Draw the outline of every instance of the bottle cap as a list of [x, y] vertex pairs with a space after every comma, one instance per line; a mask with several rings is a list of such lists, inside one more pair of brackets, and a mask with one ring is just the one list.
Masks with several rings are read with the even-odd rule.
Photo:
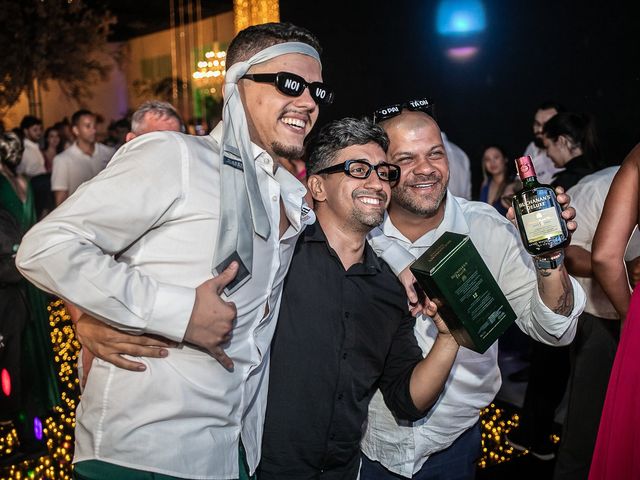
[[529, 155], [520, 157], [515, 160], [516, 166], [520, 179], [523, 181], [528, 178], [537, 176], [536, 174], [531, 157]]

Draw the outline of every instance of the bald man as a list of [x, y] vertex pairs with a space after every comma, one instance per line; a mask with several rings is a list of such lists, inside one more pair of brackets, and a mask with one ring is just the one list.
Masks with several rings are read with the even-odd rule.
[[[551, 345], [567, 345], [574, 338], [577, 319], [584, 307], [585, 297], [581, 288], [568, 274], [560, 259], [533, 258], [525, 251], [516, 228], [489, 205], [465, 200], [448, 193], [449, 165], [440, 130], [436, 122], [413, 101], [398, 108], [384, 108], [377, 111], [376, 117], [391, 139], [386, 161], [401, 167], [401, 178], [392, 191], [392, 198], [384, 224], [372, 233], [374, 248], [391, 240], [402, 246], [408, 257], [395, 259], [385, 257], [394, 271], [400, 272], [408, 265], [407, 259], [417, 258], [446, 231], [469, 235], [518, 316], [517, 325], [535, 340]], [[496, 343], [482, 355], [461, 346], [442, 395], [425, 418], [414, 423], [397, 421], [386, 406], [380, 393], [376, 393], [370, 405], [366, 434], [362, 444], [364, 455], [361, 479], [434, 478], [461, 479], [474, 478], [476, 461], [480, 455], [479, 411], [492, 401], [501, 384]], [[430, 318], [420, 315], [415, 322], [414, 332], [425, 355], [432, 349], [437, 333]], [[562, 213], [570, 229], [575, 229], [574, 210], [569, 208]], [[567, 195], [559, 195], [560, 201], [568, 203]]]

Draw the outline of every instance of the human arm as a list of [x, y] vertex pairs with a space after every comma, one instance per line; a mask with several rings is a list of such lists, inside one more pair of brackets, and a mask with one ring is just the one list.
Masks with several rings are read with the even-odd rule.
[[[544, 304], [555, 313], [565, 316], [569, 316], [573, 310], [574, 304], [574, 299], [573, 284], [569, 278], [569, 274], [564, 263], [555, 268], [544, 268], [536, 266], [535, 270], [538, 287], [538, 292]], [[570, 205], [570, 197], [565, 193], [563, 187], [556, 187], [557, 200], [563, 208], [562, 215], [567, 224], [567, 228], [570, 233], [576, 230], [577, 225], [574, 220], [576, 212]], [[515, 219], [515, 214], [512, 206], [507, 213], [507, 218], [512, 221]], [[538, 258], [543, 259], [551, 258], [554, 255], [551, 254], [547, 255], [542, 255]]]
[[592, 260], [594, 275], [623, 321], [626, 317], [631, 295], [631, 290], [624, 261], [624, 254], [629, 239], [638, 221], [638, 189], [640, 161], [640, 145], [637, 145], [626, 158], [611, 185], [593, 241]]
[[565, 250], [565, 263], [568, 273], [576, 277], [586, 277], [588, 278], [592, 276], [591, 253], [580, 246], [574, 245], [570, 245]]
[[[27, 233], [18, 254], [18, 265], [24, 275], [38, 286], [76, 304], [85, 312], [115, 327], [133, 332], [157, 334], [174, 341], [186, 340], [211, 351], [221, 343], [227, 334], [214, 338], [210, 335], [195, 336], [200, 329], [187, 328], [199, 322], [214, 323], [219, 319], [224, 325], [224, 330], [230, 330], [236, 308], [220, 298], [218, 287], [205, 277], [200, 280], [206, 287], [198, 289], [186, 279], [176, 284], [173, 277], [188, 278], [180, 269], [179, 258], [189, 258], [189, 245], [201, 245], [198, 235], [184, 235], [174, 242], [180, 249], [167, 242], [177, 235], [175, 224], [182, 225], [181, 211], [188, 193], [190, 160], [189, 152], [180, 136], [163, 132], [145, 135], [123, 147], [104, 171], [78, 189], [75, 195]], [[131, 248], [152, 241], [160, 245], [149, 254], [162, 261], [178, 265], [171, 275], [150, 274], [147, 270], [123, 261], [119, 255]], [[199, 312], [196, 303], [205, 307], [212, 302], [225, 312], [224, 318], [215, 317], [214, 313]], [[204, 295], [202, 302], [197, 302], [198, 293]]]
[[58, 206], [60, 205], [68, 198], [69, 194], [68, 190], [57, 190], [53, 192], [54, 196], [55, 205]]

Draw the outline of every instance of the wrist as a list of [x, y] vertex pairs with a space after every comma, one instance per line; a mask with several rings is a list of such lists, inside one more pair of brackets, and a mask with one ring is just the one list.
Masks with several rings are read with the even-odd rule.
[[542, 270], [557, 269], [563, 263], [564, 259], [564, 251], [563, 249], [547, 254], [533, 257], [534, 264], [537, 270]]

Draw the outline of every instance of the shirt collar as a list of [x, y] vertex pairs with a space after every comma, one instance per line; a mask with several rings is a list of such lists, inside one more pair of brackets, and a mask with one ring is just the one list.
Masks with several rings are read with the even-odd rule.
[[392, 222], [388, 214], [385, 214], [385, 220], [382, 227], [385, 236], [397, 239], [406, 244], [410, 244], [417, 247], [429, 247], [444, 233], [448, 231], [468, 235], [470, 231], [469, 226], [464, 217], [460, 202], [465, 200], [456, 198], [451, 192], [447, 191], [445, 199], [445, 210], [443, 219], [436, 229], [427, 232], [413, 243], [407, 238], [402, 233]]
[[[365, 241], [364, 254], [364, 261], [357, 265], [363, 266], [366, 274], [374, 274], [381, 271], [382, 267], [379, 259], [367, 241]], [[302, 241], [305, 242], [326, 243], [328, 249], [337, 257], [334, 251], [329, 244], [318, 220], [312, 225], [307, 227], [304, 232]], [[356, 273], [361, 274], [361, 271]]]
[[[257, 165], [269, 176], [278, 182], [286, 213], [287, 216], [293, 228], [298, 232], [302, 227], [302, 210], [305, 205], [302, 199], [306, 196], [306, 189], [303, 184], [284, 168], [277, 168], [275, 172], [273, 167], [274, 162], [270, 155], [262, 148], [252, 142], [251, 143], [253, 158]], [[221, 144], [223, 123], [219, 122], [213, 130], [209, 134], [218, 146]]]
[[24, 142], [25, 149], [27, 147], [29, 147], [31, 148], [35, 147], [39, 149], [39, 144], [25, 137]]

